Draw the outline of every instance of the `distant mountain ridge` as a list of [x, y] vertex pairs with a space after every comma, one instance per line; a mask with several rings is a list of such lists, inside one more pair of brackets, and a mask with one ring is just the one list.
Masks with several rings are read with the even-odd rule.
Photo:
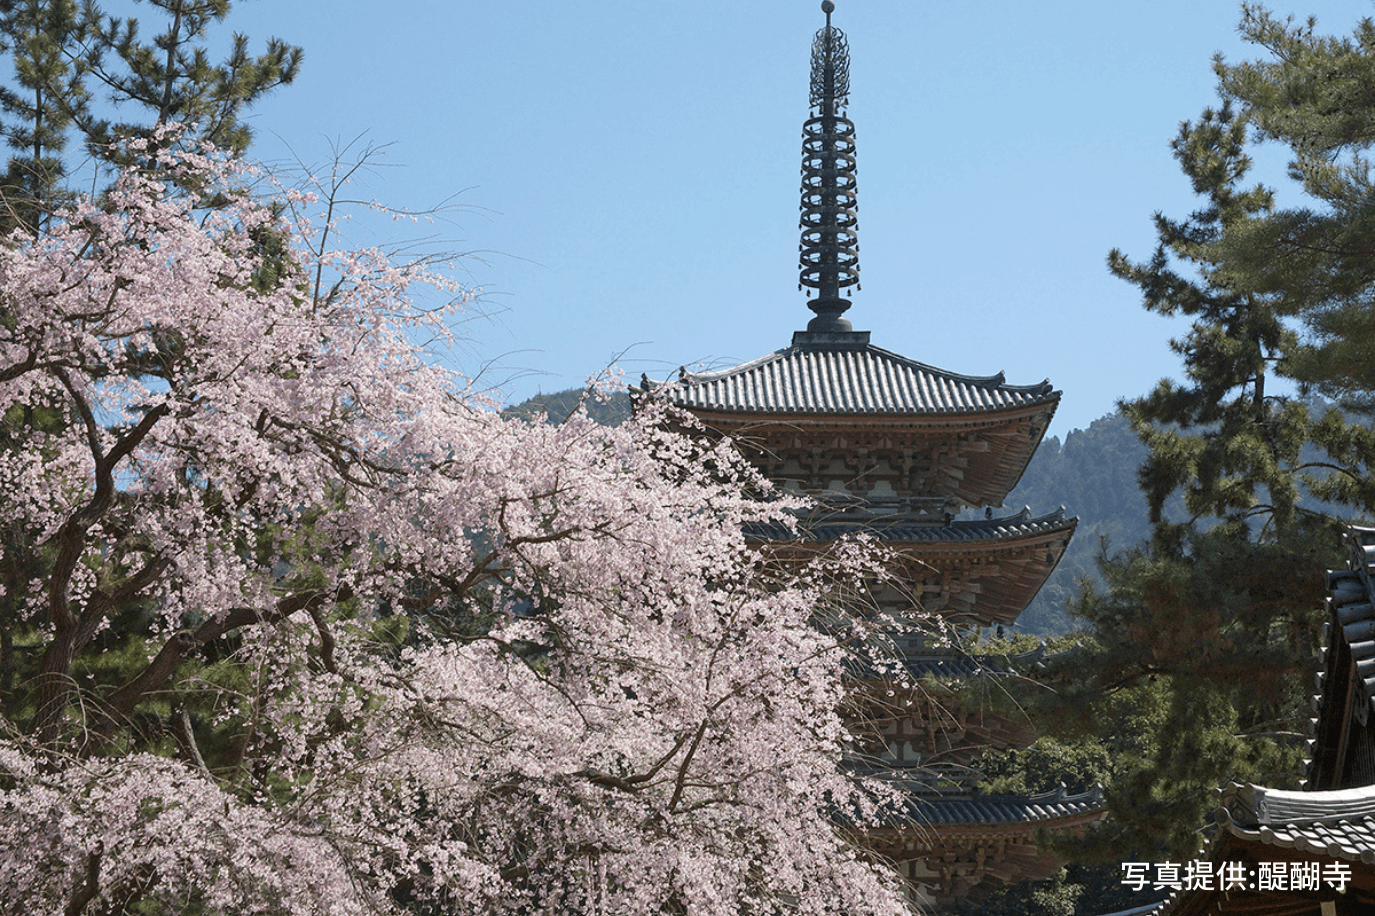
[[629, 396], [624, 392], [616, 393], [608, 399], [591, 394], [585, 389], [569, 389], [547, 394], [538, 394], [520, 403], [503, 409], [503, 414], [507, 416], [557, 424], [571, 416], [581, 403], [585, 403], [589, 417], [599, 423], [610, 426], [618, 425], [630, 416], [631, 410]]
[[1118, 412], [1096, 419], [1087, 429], [1070, 431], [1062, 442], [1055, 435], [1043, 440], [1018, 485], [1003, 504], [1011, 511], [1029, 505], [1035, 513], [1044, 513], [1063, 505], [1069, 514], [1080, 518], [1074, 538], [1039, 594], [1018, 618], [1014, 631], [1039, 635], [1058, 635], [1076, 627], [1066, 608], [1080, 578], [1099, 578], [1096, 560], [1105, 544], [1111, 551], [1133, 546], [1150, 536], [1146, 500], [1138, 487], [1137, 472], [1148, 452], [1132, 430], [1129, 421]]

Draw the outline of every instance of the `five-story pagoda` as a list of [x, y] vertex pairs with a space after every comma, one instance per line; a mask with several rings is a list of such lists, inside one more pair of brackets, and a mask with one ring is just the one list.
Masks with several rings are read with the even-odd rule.
[[[859, 281], [854, 124], [845, 115], [849, 89], [849, 51], [844, 34], [829, 23], [834, 4], [826, 0], [826, 25], [816, 33], [811, 56], [810, 116], [804, 127], [801, 197], [800, 288], [806, 288], [814, 316], [784, 349], [720, 372], [688, 373], [657, 391], [696, 416], [709, 430], [737, 441], [776, 485], [813, 495], [820, 509], [797, 537], [782, 541], [756, 533], [776, 553], [815, 551], [852, 532], [868, 532], [896, 551], [903, 561], [900, 579], [877, 596], [882, 609], [900, 618], [918, 608], [961, 628], [1011, 623], [1035, 595], [1063, 554], [1077, 522], [1061, 509], [1046, 515], [993, 515], [1019, 479], [1046, 430], [1061, 395], [1049, 384], [1007, 385], [1002, 374], [982, 378], [945, 371], [874, 346], [844, 315]], [[1023, 725], [963, 704], [955, 693], [926, 687], [906, 703], [865, 704], [869, 684], [855, 683], [856, 706], [877, 719], [874, 760], [910, 792], [908, 820], [865, 837], [871, 848], [896, 861], [921, 901], [945, 905], [997, 882], [1048, 877], [1060, 863], [1036, 849], [1031, 835], [1039, 828], [1068, 828], [1103, 816], [1097, 795], [1021, 798], [980, 795], [965, 765], [984, 748], [1025, 744], [1033, 737]], [[912, 674], [943, 679], [988, 675], [987, 666], [909, 637], [903, 645]], [[967, 520], [954, 517], [969, 508], [984, 509], [983, 517]]]

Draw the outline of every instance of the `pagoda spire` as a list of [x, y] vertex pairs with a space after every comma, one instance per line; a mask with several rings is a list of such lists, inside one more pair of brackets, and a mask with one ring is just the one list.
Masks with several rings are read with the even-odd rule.
[[802, 155], [800, 273], [800, 285], [818, 293], [807, 305], [817, 314], [806, 327], [809, 332], [849, 332], [853, 326], [843, 315], [851, 303], [840, 295], [841, 288], [858, 287], [857, 203], [855, 169], [855, 126], [844, 114], [849, 92], [849, 53], [845, 34], [829, 23], [835, 4], [829, 0], [822, 3], [827, 25], [815, 34], [811, 58], [810, 116], [805, 123]]

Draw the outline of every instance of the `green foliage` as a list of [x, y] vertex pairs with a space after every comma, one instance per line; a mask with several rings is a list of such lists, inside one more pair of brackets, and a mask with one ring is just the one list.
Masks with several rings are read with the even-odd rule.
[[142, 31], [139, 18], [111, 16], [94, 0], [0, 0], [0, 47], [12, 64], [11, 82], [0, 87], [0, 132], [11, 152], [1, 187], [0, 228], [22, 227], [33, 232], [41, 231], [49, 214], [70, 198], [66, 185], [71, 139], [77, 139], [96, 163], [118, 166], [130, 163], [120, 140], [157, 137], [159, 128], [176, 123], [195, 126], [190, 141], [205, 141], [235, 154], [243, 153], [252, 137], [243, 117], [245, 111], [274, 88], [292, 82], [300, 68], [301, 49], [272, 38], [261, 55], [250, 55], [246, 36], [235, 35], [227, 58], [212, 64], [205, 46], [206, 33], [229, 14], [230, 0], [145, 0], [167, 23], [149, 39]]
[[1284, 300], [1289, 313], [1300, 317], [1307, 332], [1304, 346], [1286, 354], [1284, 372], [1353, 408], [1375, 408], [1375, 342], [1369, 333], [1375, 271], [1368, 252], [1375, 237], [1375, 191], [1366, 154], [1375, 137], [1370, 87], [1375, 79], [1375, 22], [1364, 20], [1349, 38], [1317, 35], [1315, 21], [1280, 20], [1255, 4], [1243, 5], [1242, 34], [1268, 52], [1270, 59], [1232, 64], [1219, 60], [1216, 66], [1222, 96], [1241, 105], [1246, 119], [1262, 140], [1285, 144], [1291, 152], [1290, 172], [1307, 194], [1306, 206], [1278, 210], [1219, 241], [1218, 252], [1235, 275], [1268, 294]]
[[1121, 884], [1119, 867], [1070, 865], [1048, 880], [1003, 886], [979, 901], [958, 903], [954, 912], [960, 916], [1097, 916], [1143, 905], [1150, 902]]
[[14, 86], [0, 86], [0, 111], [5, 117], [0, 132], [13, 152], [3, 180], [3, 193], [10, 209], [5, 221], [38, 229], [53, 206], [67, 199], [62, 187], [68, 170], [62, 158], [73, 121], [86, 115], [90, 100], [83, 67], [69, 57], [80, 21], [75, 0], [3, 0], [0, 4], [0, 48], [9, 53], [14, 67]]
[[[279, 85], [290, 83], [298, 73], [302, 50], [271, 37], [263, 54], [250, 56], [246, 36], [235, 34], [228, 58], [213, 65], [202, 42], [211, 25], [223, 21], [230, 11], [230, 0], [144, 0], [167, 18], [166, 27], [149, 41], [140, 35], [140, 20], [105, 15], [93, 0], [85, 0], [82, 12], [83, 64], [108, 87], [117, 103], [132, 103], [152, 115], [152, 126], [180, 122], [197, 125], [197, 137], [235, 154], [243, 153], [251, 139], [251, 131], [241, 118], [244, 109]], [[106, 118], [91, 118], [80, 125], [97, 157], [115, 141], [129, 137], [150, 135], [150, 124]]]
[[[1375, 240], [1366, 211], [1372, 196], [1359, 155], [1335, 156], [1370, 142], [1344, 106], [1372, 104], [1342, 85], [1371, 73], [1375, 31], [1364, 24], [1353, 42], [1329, 40], [1247, 6], [1242, 31], [1276, 55], [1275, 62], [1219, 67], [1224, 104], [1181, 128], [1172, 149], [1202, 203], [1184, 220], [1156, 215], [1158, 247], [1140, 263], [1115, 250], [1108, 258], [1111, 271], [1139, 288], [1146, 309], [1189, 319], [1189, 329], [1171, 344], [1184, 363], [1184, 377], [1120, 406], [1148, 453], [1138, 476], [1152, 530], [1147, 543], [1101, 559], [1102, 585], [1087, 582], [1072, 608], [1094, 634], [1071, 659], [1052, 662], [1038, 717], [1054, 741], [1077, 746], [1076, 760], [1101, 747], [1109, 752], [1108, 823], [1063, 850], [1102, 861], [1194, 856], [1200, 845], [1212, 788], [1234, 778], [1285, 787], [1296, 778], [1322, 591], [1322, 570], [1340, 563], [1340, 523], [1333, 512], [1368, 516], [1375, 508], [1370, 482], [1375, 439], [1351, 412], [1370, 408], [1371, 381], [1359, 357], [1370, 347], [1368, 334], [1351, 331], [1369, 323], [1369, 267], [1352, 253]], [[1269, 188], [1247, 184], [1253, 125], [1261, 137], [1289, 142], [1296, 153], [1292, 170], [1318, 205], [1304, 210], [1279, 210]], [[1339, 408], [1321, 409], [1281, 391], [1276, 379], [1300, 382], [1300, 391], [1342, 398]], [[1006, 766], [1034, 773], [1030, 760], [1012, 760]]]
[[1050, 736], [1042, 736], [1028, 748], [1014, 749], [987, 755], [978, 767], [986, 778], [980, 787], [982, 792], [989, 794], [1035, 795], [1055, 790], [1062, 785], [1070, 794], [1082, 793], [1108, 781], [1114, 772], [1113, 759], [1104, 742], [1080, 743], [1066, 742]]
[[1069, 882], [1064, 869], [1046, 881], [1025, 883], [1021, 885], [1001, 886], [986, 897], [977, 901], [959, 901], [954, 912], [960, 916], [984, 916], [991, 913], [1000, 916], [1075, 916], [1077, 902], [1083, 891], [1083, 887]]
[[1089, 869], [1079, 866], [1069, 866], [1048, 880], [1000, 886], [987, 896], [975, 901], [960, 901], [953, 911], [959, 916], [1073, 916], [1104, 913], [1130, 907], [1141, 902], [1123, 894], [1120, 884], [1115, 884], [1117, 877], [1106, 869]]

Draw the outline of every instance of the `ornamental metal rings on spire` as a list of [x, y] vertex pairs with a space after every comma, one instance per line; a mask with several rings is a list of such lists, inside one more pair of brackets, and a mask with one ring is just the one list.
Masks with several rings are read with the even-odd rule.
[[828, 13], [827, 25], [818, 31], [814, 38], [811, 59], [810, 103], [813, 109], [822, 107], [827, 98], [843, 108], [848, 102], [849, 86], [849, 52], [847, 39], [841, 30], [830, 25]]
[[858, 285], [857, 200], [855, 170], [855, 127], [843, 113], [849, 94], [849, 48], [843, 32], [830, 25], [830, 12], [827, 8], [827, 25], [816, 33], [812, 48], [810, 101], [812, 112], [804, 127], [800, 216], [801, 242], [799, 248], [800, 287], [817, 290], [817, 298], [808, 305], [818, 315], [808, 326], [809, 331], [849, 331], [850, 323], [841, 316], [850, 303], [840, 297], [840, 289]]

